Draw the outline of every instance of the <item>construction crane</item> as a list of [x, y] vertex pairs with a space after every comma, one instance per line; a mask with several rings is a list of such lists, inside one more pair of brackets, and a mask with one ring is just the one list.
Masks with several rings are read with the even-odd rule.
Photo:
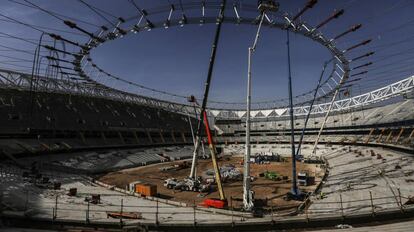
[[251, 99], [251, 60], [252, 56], [255, 51], [258, 41], [260, 35], [260, 31], [264, 20], [266, 11], [272, 11], [274, 12], [278, 10], [279, 4], [274, 1], [258, 1], [258, 9], [260, 12], [260, 20], [258, 28], [255, 37], [254, 42], [252, 46], [248, 48], [248, 69], [247, 92], [247, 96], [246, 103], [247, 107], [246, 112], [246, 130], [245, 151], [244, 160], [243, 183], [243, 201], [244, 209], [248, 211], [252, 210], [254, 206], [254, 193], [250, 187], [251, 178], [250, 173], [250, 155], [251, 151], [250, 144], [250, 121]]
[[[198, 121], [195, 139], [194, 142], [194, 148], [191, 169], [189, 177], [182, 182], [188, 183], [193, 186], [199, 186], [202, 188], [195, 188], [198, 189], [203, 189], [201, 182], [201, 178], [197, 176], [196, 172], [197, 160], [198, 152], [201, 141], [201, 133], [202, 129], [203, 119], [207, 120], [206, 113], [206, 108], [210, 87], [218, 44], [220, 36], [222, 23], [224, 18], [224, 12], [226, 8], [226, 0], [222, 0], [219, 14], [216, 25], [216, 30], [212, 47], [211, 57], [210, 55], [207, 77], [205, 84], [203, 99], [201, 106], [199, 106], [200, 110], [200, 117]], [[220, 195], [220, 199], [207, 199], [202, 203], [208, 207], [223, 208], [227, 206], [227, 202], [225, 198], [221, 183], [220, 173], [218, 170], [218, 176], [216, 175], [216, 181], [219, 186]], [[210, 147], [214, 147], [211, 136], [209, 127], [208, 122], [204, 122], [207, 130], [210, 137]], [[212, 157], [214, 154], [213, 162], [214, 167], [215, 165], [215, 172], [218, 168], [217, 162], [215, 156], [215, 148], [211, 151]], [[168, 186], [170, 184], [174, 185], [177, 181], [173, 178], [171, 178], [166, 181], [164, 185]], [[197, 104], [196, 100], [193, 96], [188, 99], [191, 103]], [[184, 190], [191, 190], [189, 185], [187, 189], [187, 185], [184, 185]]]
[[221, 176], [219, 168], [217, 161], [216, 152], [216, 150], [211, 132], [207, 115], [206, 111], [205, 110], [203, 116], [204, 118], [205, 128], [208, 141], [213, 167], [213, 168], [218, 189], [220, 198], [218, 199], [205, 199], [203, 203], [204, 205], [208, 207], [223, 208], [227, 207], [227, 202], [221, 180]]
[[226, 8], [226, 0], [222, 0], [221, 7], [220, 5], [220, 10], [216, 25], [216, 30], [212, 47], [211, 55], [209, 61], [207, 77], [205, 84], [203, 99], [200, 109], [200, 119], [197, 124], [196, 136], [193, 154], [191, 170], [190, 173], [189, 178], [193, 179], [197, 179], [196, 170], [196, 166], [199, 147], [201, 140], [200, 133], [201, 135], [203, 121], [203, 117], [201, 116], [206, 109], [209, 94], [210, 86], [211, 81], [214, 67], [218, 44], [221, 32], [222, 23], [224, 18], [224, 12]]
[[[214, 198], [205, 199], [202, 204], [203, 205], [207, 207], [222, 208], [228, 207], [227, 206], [227, 202], [222, 184], [220, 171], [219, 166], [217, 162], [217, 157], [216, 150], [208, 119], [207, 113], [208, 112], [204, 111], [202, 116], [204, 120], [204, 124], [210, 152], [215, 178], [219, 193], [219, 199], [212, 199]], [[198, 102], [194, 96], [191, 96], [189, 101], [193, 103], [195, 105], [199, 106]]]

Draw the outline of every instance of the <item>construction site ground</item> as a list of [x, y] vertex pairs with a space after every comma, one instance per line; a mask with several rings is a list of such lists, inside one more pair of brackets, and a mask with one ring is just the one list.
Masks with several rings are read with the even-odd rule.
[[[177, 170], [162, 171], [163, 168], [176, 164], [182, 163], [184, 161], [176, 161], [174, 162], [164, 163], [128, 169], [109, 173], [100, 177], [99, 180], [105, 183], [119, 187], [124, 188], [130, 183], [136, 181], [140, 181], [157, 185], [158, 193], [158, 197], [189, 204], [198, 204], [207, 198], [219, 198], [219, 194], [215, 185], [210, 193], [200, 194], [197, 192], [174, 190], [168, 189], [163, 186], [164, 180], [173, 177], [178, 179], [182, 179], [188, 176], [190, 171], [190, 167]], [[255, 199], [266, 203], [268, 209], [272, 208], [276, 211], [291, 211], [302, 202], [290, 200], [291, 201], [284, 200], [284, 196], [291, 190], [292, 168], [291, 159], [287, 158], [285, 162], [272, 162], [269, 164], [251, 164], [251, 176], [256, 177], [252, 184], [252, 189], [255, 193]], [[236, 208], [241, 208], [242, 204], [243, 188], [243, 183], [241, 179], [236, 181], [223, 183], [226, 198], [229, 199], [229, 204]], [[307, 171], [311, 176], [315, 176], [315, 184], [308, 186], [300, 186], [301, 191], [312, 192], [320, 182], [324, 174], [324, 170], [317, 164], [309, 164], [297, 162], [297, 172]], [[219, 163], [220, 167], [230, 163], [242, 172], [243, 168], [241, 162], [243, 158], [236, 156], [225, 156], [220, 159]], [[266, 171], [271, 171], [283, 176], [288, 176], [288, 180], [272, 181], [258, 175]], [[212, 169], [212, 163], [210, 159], [205, 160], [199, 160], [197, 168], [199, 175], [203, 176], [206, 170]]]

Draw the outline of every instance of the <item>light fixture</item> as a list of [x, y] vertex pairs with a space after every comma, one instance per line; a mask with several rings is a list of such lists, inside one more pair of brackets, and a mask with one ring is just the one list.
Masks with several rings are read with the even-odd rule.
[[361, 28], [362, 24], [357, 24], [353, 26], [347, 30], [336, 36], [331, 40], [337, 40], [342, 37], [348, 34], [349, 33], [354, 32], [360, 28]]
[[180, 26], [183, 27], [186, 23], [187, 25], [187, 19], [185, 15], [183, 14], [180, 20], [179, 21]]
[[154, 26], [152, 22], [150, 22], [147, 18], [146, 21], [146, 25], [144, 27], [147, 31], [151, 31], [152, 28], [154, 28]]
[[122, 35], [126, 35], [128, 33], [126, 31], [118, 27], [116, 28], [118, 31], [120, 35], [121, 33], [121, 38], [122, 36]]
[[318, 29], [325, 25], [329, 22], [334, 19], [336, 19], [340, 16], [344, 14], [344, 10], [342, 9], [340, 10], [335, 10], [333, 14], [329, 17], [317, 25], [315, 29]]
[[369, 39], [367, 40], [366, 40], [355, 45], [348, 48], [343, 51], [344, 53], [354, 49], [361, 46], [365, 45], [371, 42], [373, 40]]
[[360, 68], [369, 66], [373, 64], [373, 62], [370, 62], [363, 64], [355, 67], [350, 70], [355, 70]]
[[165, 29], [168, 29], [170, 26], [170, 19], [167, 19], [165, 23], [163, 25]]
[[175, 9], [174, 5], [172, 3], [171, 5], [168, 17], [165, 23], [164, 24], [164, 28], [166, 29], [170, 27], [170, 22], [172, 14]]
[[309, 0], [303, 9], [301, 10], [292, 18], [292, 22], [293, 22], [306, 12], [308, 9], [313, 8], [313, 7], [317, 2], [317, 0]]
[[139, 24], [137, 24], [132, 27], [134, 28], [130, 30], [135, 34], [137, 34], [139, 32], [140, 28], [138, 25]]
[[376, 52], [371, 52], [367, 53], [363, 55], [361, 55], [357, 57], [353, 58], [350, 60], [348, 61], [351, 62], [364, 58], [365, 57], [367, 57], [372, 55]]
[[110, 32], [107, 34], [107, 38], [110, 40], [114, 40], [117, 36], [118, 35], [112, 32]]
[[235, 3], [234, 2], [233, 7], [237, 20], [236, 19], [236, 24], [240, 24], [242, 20], [238, 12], [237, 8], [237, 4]]
[[205, 18], [204, 20], [205, 14], [205, 1], [202, 1], [202, 18], [200, 20], [200, 26], [204, 24], [205, 22]]

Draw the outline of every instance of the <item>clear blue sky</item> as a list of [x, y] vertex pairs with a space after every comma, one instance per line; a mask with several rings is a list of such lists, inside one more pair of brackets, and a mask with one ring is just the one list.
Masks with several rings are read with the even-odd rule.
[[[197, 96], [202, 95], [204, 79], [206, 79], [209, 57], [214, 34], [215, 25], [188, 25], [182, 28], [157, 29], [150, 32], [131, 34], [123, 38], [105, 44], [92, 51], [91, 56], [98, 65], [107, 71], [123, 78], [149, 87], [183, 95], [193, 94]], [[350, 66], [355, 66], [370, 61], [374, 62], [359, 86], [354, 87], [354, 94], [384, 85], [414, 74], [414, 39], [414, 0], [319, 0], [318, 4], [301, 18], [310, 24], [315, 25], [330, 15], [334, 9], [345, 9], [345, 15], [321, 29], [326, 35], [332, 37], [358, 23], [363, 23], [363, 28], [359, 31], [339, 40], [337, 46], [344, 49], [363, 40], [370, 38], [374, 41], [368, 46], [350, 53], [350, 58], [375, 50], [376, 55]], [[224, 24], [222, 30], [211, 90], [211, 100], [240, 102], [245, 100], [247, 70], [247, 49], [253, 43], [256, 26]], [[253, 101], [260, 101], [287, 97], [286, 34], [280, 30], [264, 28], [253, 61]], [[331, 57], [324, 47], [299, 35], [292, 35], [292, 69], [294, 93], [299, 94], [314, 88], [323, 62]], [[7, 0], [0, 0], [0, 13], [27, 23], [73, 32], [60, 21], [36, 9], [26, 7]], [[104, 20], [76, 0], [29, 0], [46, 9], [99, 25], [106, 24]], [[114, 15], [126, 18], [138, 14], [128, 0], [84, 0], [87, 2]], [[29, 39], [37, 39], [41, 33], [30, 28], [4, 21], [0, 16], [0, 32], [6, 33]], [[0, 67], [10, 69], [27, 70], [31, 63], [0, 56]], [[35, 45], [1, 36], [0, 45], [32, 51]], [[279, 0], [281, 9], [294, 14], [305, 4], [306, 0]], [[0, 54], [19, 59], [32, 59], [32, 55], [21, 52], [10, 51], [0, 46]], [[147, 8], [168, 4], [168, 0], [135, 0], [140, 7]], [[62, 36], [75, 40], [85, 42], [87, 37], [59, 31]], [[79, 25], [91, 31], [98, 28], [78, 22]], [[255, 3], [256, 1], [239, 0], [243, 3]], [[178, 4], [177, 11], [174, 17], [179, 17]], [[18, 2], [27, 4], [22, 0], [14, 0]], [[169, 0], [177, 5], [177, 0]], [[231, 10], [225, 14], [234, 14]], [[208, 12], [211, 16], [217, 12]]]

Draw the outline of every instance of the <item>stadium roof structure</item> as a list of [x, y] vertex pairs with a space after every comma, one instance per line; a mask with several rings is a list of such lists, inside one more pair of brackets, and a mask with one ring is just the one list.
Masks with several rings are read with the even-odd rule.
[[[77, 4], [89, 10], [103, 22], [99, 25], [53, 11], [33, 1], [24, 1], [10, 1], [17, 7], [33, 9], [58, 21], [65, 26], [61, 29], [50, 28], [45, 25], [36, 25], [25, 22], [18, 17], [6, 14], [0, 15], [5, 23], [18, 24], [29, 30], [34, 30], [41, 34], [39, 41], [30, 40], [7, 32], [1, 32], [3, 37], [28, 43], [37, 48], [35, 53], [21, 49], [14, 49], [14, 56], [5, 59], [13, 59], [14, 63], [6, 60], [2, 73], [2, 85], [17, 86], [29, 83], [29, 87], [44, 91], [56, 90], [89, 95], [109, 97], [156, 106], [187, 114], [193, 112], [186, 101], [187, 96], [157, 89], [140, 84], [130, 79], [112, 74], [94, 62], [91, 53], [102, 44], [131, 35], [190, 24], [203, 25], [216, 23], [220, 21], [227, 24], [240, 25], [257, 25], [259, 13], [255, 4], [240, 1], [228, 2], [225, 6], [226, 14], [222, 19], [218, 14], [222, 1], [170, 1], [160, 5], [152, 4], [144, 9], [138, 1], [129, 0], [124, 2], [134, 9], [134, 14], [117, 16], [101, 6], [97, 6], [88, 1], [75, 1], [70, 4]], [[370, 43], [371, 38], [359, 38], [353, 42], [351, 46], [343, 46], [337, 41], [360, 30], [362, 24], [355, 24], [333, 36], [326, 35], [326, 25], [332, 23], [347, 13], [342, 9], [336, 9], [317, 23], [311, 24], [306, 21], [306, 13], [312, 6], [308, 3], [297, 13], [290, 13], [281, 6], [279, 12], [265, 12], [264, 26], [277, 30], [287, 30], [305, 37], [323, 46], [331, 54], [331, 58], [325, 62], [331, 66], [326, 76], [317, 87], [294, 97], [295, 115], [305, 115], [309, 110], [310, 101], [316, 96], [315, 106], [311, 113], [326, 113], [332, 104], [334, 111], [345, 110], [378, 102], [411, 91], [413, 81], [411, 75], [399, 76], [398, 80], [367, 92], [345, 97], [347, 99], [337, 100], [337, 95], [348, 93], [352, 86], [359, 85], [360, 80], [368, 74], [367, 68], [374, 63], [368, 60], [377, 51], [364, 50], [357, 55], [349, 54], [351, 50], [356, 51]], [[253, 102], [253, 117], [260, 118], [286, 116], [288, 111], [285, 99], [277, 99], [269, 101]], [[225, 118], [242, 118], [244, 114], [244, 103], [209, 100], [210, 116]], [[19, 71], [19, 67], [13, 70], [10, 65], [19, 65], [14, 62], [19, 61], [28, 63], [33, 62], [32, 73], [29, 68], [24, 72]], [[36, 56], [34, 60], [20, 58], [19, 54], [25, 52]], [[331, 104], [326, 103], [327, 99], [333, 99]], [[400, 27], [405, 27], [407, 23], [402, 22]], [[112, 80], [112, 84], [107, 84], [108, 80]], [[13, 48], [2, 44], [10, 50]], [[349, 8], [350, 4], [343, 8]]]

